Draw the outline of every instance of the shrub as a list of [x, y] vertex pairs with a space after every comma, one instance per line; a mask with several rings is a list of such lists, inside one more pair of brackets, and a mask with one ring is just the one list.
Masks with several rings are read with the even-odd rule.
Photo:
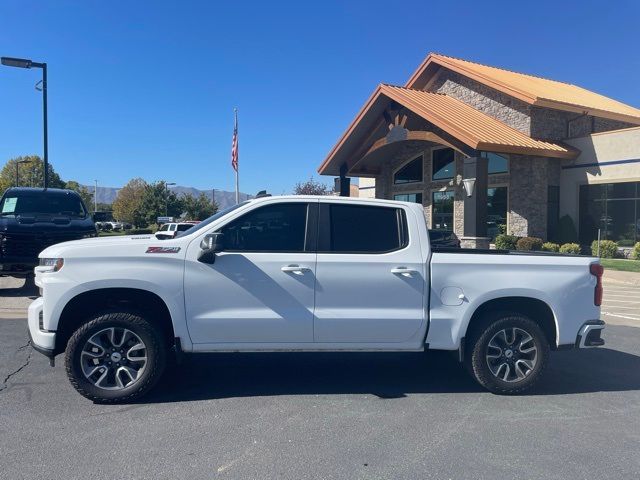
[[631, 258], [638, 260], [640, 260], [640, 242], [637, 242], [634, 246], [631, 253]]
[[127, 231], [128, 234], [131, 235], [149, 234], [153, 233], [151, 229], [144, 229], [140, 228], [138, 229], [132, 229]]
[[559, 248], [560, 253], [567, 254], [575, 254], [577, 255], [581, 253], [581, 246], [576, 243], [565, 243]]
[[505, 250], [515, 250], [517, 241], [519, 237], [505, 234], [500, 234], [496, 236], [495, 243], [496, 249]]
[[555, 240], [562, 244], [571, 243], [576, 242], [578, 237], [576, 228], [572, 218], [568, 215], [564, 215], [559, 219], [558, 228], [557, 234]]
[[541, 250], [543, 243], [542, 239], [537, 237], [523, 237], [518, 240], [516, 244], [517, 250], [522, 251], [537, 251]]
[[546, 242], [542, 244], [542, 248], [541, 249], [542, 251], [555, 252], [559, 252], [560, 246], [556, 243], [550, 242]]
[[[609, 240], [600, 240], [600, 249], [599, 253], [601, 258], [615, 258], [617, 254], [618, 250], [618, 246], [616, 242]], [[598, 252], [598, 241], [594, 240], [591, 245], [591, 251], [592, 255], [596, 256]]]

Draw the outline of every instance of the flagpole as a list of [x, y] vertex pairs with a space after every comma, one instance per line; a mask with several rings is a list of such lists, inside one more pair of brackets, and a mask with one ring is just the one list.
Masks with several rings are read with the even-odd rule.
[[[236, 166], [235, 173], [235, 199], [237, 205], [239, 202], [239, 161], [238, 161]], [[238, 109], [234, 108], [235, 121], [236, 139], [236, 148], [239, 152], [238, 147], [238, 143], [237, 130], [238, 122], [237, 113]]]

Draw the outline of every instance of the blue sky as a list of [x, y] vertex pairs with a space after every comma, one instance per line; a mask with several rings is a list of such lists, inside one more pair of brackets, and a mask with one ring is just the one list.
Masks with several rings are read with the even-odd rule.
[[[188, 186], [234, 190], [230, 154], [234, 106], [239, 107], [241, 191], [252, 193], [265, 188], [274, 193], [290, 192], [295, 183], [316, 174], [316, 169], [378, 82], [403, 84], [428, 52], [432, 51], [574, 83], [638, 107], [640, 103], [640, 57], [638, 33], [640, 2], [538, 1], [530, 2], [332, 1], [313, 2], [123, 1], [54, 1], [4, 0], [0, 6], [0, 55], [30, 58], [49, 63], [50, 159], [62, 177], [91, 185], [96, 178], [102, 186], [120, 186], [137, 175], [149, 181], [164, 179]], [[0, 163], [20, 154], [41, 154], [41, 98], [33, 87], [41, 72], [0, 67]]]

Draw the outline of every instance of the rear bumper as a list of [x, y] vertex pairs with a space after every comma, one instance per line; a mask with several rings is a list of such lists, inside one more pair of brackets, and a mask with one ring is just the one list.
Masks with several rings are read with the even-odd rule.
[[575, 345], [576, 348], [592, 348], [604, 345], [604, 339], [601, 338], [601, 334], [605, 326], [605, 322], [601, 320], [592, 320], [584, 323], [577, 335]]
[[43, 312], [43, 298], [39, 297], [31, 303], [28, 309], [28, 329], [32, 347], [37, 351], [51, 358], [55, 355], [56, 333], [42, 329], [41, 330], [40, 323]]

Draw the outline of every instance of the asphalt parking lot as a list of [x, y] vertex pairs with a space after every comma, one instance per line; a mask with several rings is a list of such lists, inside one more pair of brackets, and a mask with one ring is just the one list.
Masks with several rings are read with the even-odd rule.
[[96, 405], [77, 395], [66, 379], [61, 357], [55, 369], [27, 344], [23, 309], [30, 294], [15, 286], [0, 291], [0, 411], [0, 479], [151, 478], [403, 478], [523, 478], [640, 478], [640, 315], [633, 302], [640, 302], [640, 285], [606, 283], [603, 319], [608, 322], [604, 348], [581, 351], [554, 352], [545, 379], [527, 396], [503, 397], [484, 392], [447, 353], [435, 352], [423, 354], [217, 354], [198, 356], [170, 370], [152, 394], [139, 403], [115, 406]]

